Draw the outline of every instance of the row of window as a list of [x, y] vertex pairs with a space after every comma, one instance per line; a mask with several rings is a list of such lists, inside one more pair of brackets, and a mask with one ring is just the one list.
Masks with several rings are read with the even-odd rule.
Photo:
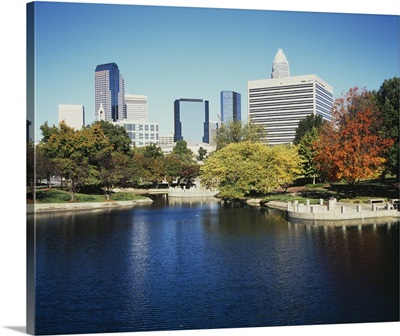
[[316, 97], [327, 102], [331, 104], [333, 104], [333, 97], [327, 95], [317, 90], [316, 93]]
[[248, 91], [252, 92], [271, 91], [286, 89], [304, 88], [313, 86], [313, 83], [308, 83], [310, 84], [298, 84], [278, 86], [269, 87], [259, 88], [252, 88]]
[[277, 90], [273, 92], [258, 92], [254, 93], [250, 90], [249, 94], [249, 98], [263, 97], [282, 96], [288, 95], [303, 94], [312, 94], [313, 92], [313, 88], [308, 88], [306, 89], [302, 88], [304, 89], [286, 90]]
[[[288, 114], [292, 111], [295, 113], [299, 111], [303, 111], [308, 113], [312, 113], [313, 111], [313, 105], [307, 104], [309, 105], [282, 106], [278, 107], [266, 108], [262, 106], [256, 108], [254, 107], [250, 109], [249, 114], [251, 115], [256, 113], [261, 114], [265, 113], [268, 114], [278, 114], [283, 117]], [[283, 115], [279, 113], [284, 112], [286, 113]]]
[[298, 122], [306, 117], [309, 114], [305, 114], [303, 115], [299, 115], [291, 117], [292, 118], [285, 119], [273, 118], [275, 119], [268, 118], [256, 117], [250, 118], [251, 121], [256, 123], [259, 124], [269, 125], [280, 124], [290, 125], [294, 127], [297, 127]]
[[145, 125], [141, 124], [124, 124], [125, 129], [128, 131], [147, 131], [154, 132], [154, 131], [158, 132], [159, 130], [159, 125], [153, 125], [155, 124], [150, 125], [146, 124]]
[[139, 147], [148, 146], [152, 144], [154, 144], [158, 146], [159, 145], [158, 141], [149, 141], [145, 142], [141, 141], [136, 141], [134, 142], [135, 146]]
[[262, 97], [257, 98], [259, 99], [250, 98], [250, 101], [254, 103], [255, 102], [275, 101], [279, 101], [281, 100], [285, 101], [288, 100], [292, 100], [297, 99], [295, 100], [306, 99], [313, 99], [313, 94], [311, 93], [309, 94], [303, 94], [286, 96], [274, 97], [268, 97], [270, 96]]
[[321, 100], [325, 102], [329, 105], [332, 106], [333, 104], [333, 97], [328, 96], [324, 94], [320, 94], [322, 93], [318, 91], [316, 93], [316, 98], [319, 100]]
[[137, 139], [141, 140], [142, 139], [150, 140], [149, 139], [153, 140], [157, 139], [157, 140], [159, 139], [159, 135], [158, 134], [150, 133], [138, 133], [128, 132], [129, 137], [133, 140]]
[[317, 101], [316, 104], [317, 108], [321, 108], [320, 109], [325, 111], [328, 112], [331, 110], [332, 106], [333, 105], [326, 104], [326, 103], [321, 101]]
[[317, 84], [316, 86], [317, 92], [318, 90], [321, 91], [330, 98], [333, 99], [333, 93], [327, 90], [323, 87], [321, 85]]

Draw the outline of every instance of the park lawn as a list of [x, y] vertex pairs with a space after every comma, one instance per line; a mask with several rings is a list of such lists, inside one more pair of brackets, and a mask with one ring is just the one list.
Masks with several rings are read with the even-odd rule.
[[295, 184], [294, 186], [287, 188], [286, 192], [270, 194], [262, 198], [263, 203], [266, 203], [270, 201], [292, 202], [296, 200], [304, 204], [306, 200], [310, 200], [310, 204], [317, 204], [321, 198], [322, 199], [336, 198], [339, 202], [354, 203], [367, 203], [371, 199], [381, 198], [386, 201], [399, 198], [399, 186], [394, 179], [388, 179], [384, 181], [380, 180], [368, 180], [362, 181], [357, 185], [354, 188], [348, 184], [344, 183], [323, 184], [315, 185], [303, 185]]
[[[36, 190], [36, 203], [65, 203], [70, 202], [71, 197], [69, 192], [61, 189], [51, 188], [53, 189], [42, 189]], [[75, 202], [103, 202], [107, 201], [105, 194], [97, 194], [75, 193]], [[121, 201], [136, 200], [143, 199], [143, 196], [122, 192], [111, 193], [110, 201]], [[27, 199], [31, 199], [33, 195], [27, 195]]]

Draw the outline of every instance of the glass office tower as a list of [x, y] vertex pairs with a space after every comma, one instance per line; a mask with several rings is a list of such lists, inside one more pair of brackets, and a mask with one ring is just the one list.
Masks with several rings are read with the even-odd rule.
[[189, 144], [204, 143], [209, 143], [209, 103], [207, 100], [197, 99], [182, 99], [184, 98], [175, 100], [174, 105], [174, 142], [183, 139]]
[[120, 73], [119, 69], [116, 63], [109, 63], [105, 64], [97, 65], [95, 72], [95, 110], [96, 120], [99, 120], [98, 112], [99, 112], [101, 106], [104, 111], [104, 121], [114, 121], [121, 120], [126, 118], [124, 100], [124, 80]]
[[231, 121], [241, 121], [241, 96], [239, 93], [232, 91], [223, 91], [220, 93], [221, 113], [221, 122], [224, 123]]

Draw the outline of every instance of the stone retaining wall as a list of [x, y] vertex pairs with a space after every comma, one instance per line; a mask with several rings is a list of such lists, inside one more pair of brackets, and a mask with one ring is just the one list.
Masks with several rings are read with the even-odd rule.
[[340, 203], [335, 200], [329, 200], [326, 204], [321, 200], [319, 205], [311, 205], [307, 202], [306, 204], [299, 204], [298, 202], [290, 203], [292, 202], [287, 203], [287, 215], [288, 219], [316, 220], [327, 221], [363, 219], [386, 217], [400, 217], [400, 212], [393, 208], [389, 203], [380, 205], [372, 204], [364, 205], [358, 204]]

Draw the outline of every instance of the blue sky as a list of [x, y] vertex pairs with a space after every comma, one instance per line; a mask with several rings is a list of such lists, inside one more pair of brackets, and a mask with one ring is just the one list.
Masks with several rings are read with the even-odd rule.
[[269, 78], [273, 59], [278, 48], [283, 48], [289, 62], [292, 75], [315, 74], [333, 86], [335, 98], [354, 86], [366, 87], [371, 90], [378, 89], [384, 80], [399, 75], [399, 15], [315, 13], [283, 10], [196, 8], [79, 3], [38, 2], [36, 16], [36, 129], [47, 120], [50, 125], [58, 123], [58, 104], [81, 104], [85, 106], [87, 123], [94, 121], [94, 71], [97, 64], [116, 62], [125, 80], [126, 93], [147, 95], [149, 103], [149, 122], [160, 122], [160, 136], [173, 131], [173, 101], [179, 98], [202, 98], [210, 101], [210, 120], [216, 120], [220, 110], [219, 95], [221, 90], [233, 90], [242, 94], [242, 116], [247, 119], [247, 80]]

